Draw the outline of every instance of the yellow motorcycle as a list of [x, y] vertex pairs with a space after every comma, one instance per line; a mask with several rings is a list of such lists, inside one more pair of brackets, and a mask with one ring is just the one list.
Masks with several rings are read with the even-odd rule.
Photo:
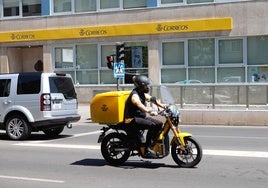
[[[120, 101], [124, 102], [131, 91], [118, 91], [116, 92], [108, 92], [97, 95], [91, 102], [91, 117], [94, 122], [98, 122], [101, 124], [107, 124], [102, 128], [102, 132], [97, 142], [101, 143], [101, 153], [105, 160], [110, 164], [116, 166], [123, 164], [131, 156], [139, 156], [143, 158], [152, 158], [146, 155], [145, 148], [145, 144], [138, 139], [129, 128], [128, 125], [123, 122], [122, 115], [118, 114], [124, 110], [119, 108], [124, 108], [123, 104], [120, 105]], [[158, 114], [166, 118], [161, 130], [156, 139], [153, 141], [154, 145], [152, 149], [157, 153], [157, 159], [164, 158], [170, 154], [179, 167], [190, 168], [195, 166], [202, 160], [202, 150], [201, 146], [198, 142], [190, 133], [182, 132], [181, 131], [178, 126], [180, 122], [180, 114], [176, 105], [171, 104], [162, 109], [158, 109]], [[169, 134], [171, 132], [174, 134], [170, 141]], [[118, 108], [116, 113], [110, 109]], [[170, 95], [164, 92], [165, 97]], [[114, 118], [116, 120], [110, 120]]]

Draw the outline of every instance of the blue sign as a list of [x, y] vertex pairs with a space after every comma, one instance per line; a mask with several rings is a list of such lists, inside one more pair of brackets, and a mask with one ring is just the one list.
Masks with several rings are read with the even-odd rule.
[[117, 78], [124, 78], [125, 72], [125, 67], [124, 63], [114, 63], [114, 77]]

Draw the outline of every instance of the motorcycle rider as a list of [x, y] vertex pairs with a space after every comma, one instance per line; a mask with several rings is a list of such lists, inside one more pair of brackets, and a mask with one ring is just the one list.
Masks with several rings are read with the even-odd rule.
[[[156, 99], [156, 98], [151, 96], [148, 94], [149, 90], [150, 79], [148, 77], [140, 75], [138, 75], [133, 77], [133, 80], [135, 88], [133, 89], [128, 98], [126, 101], [125, 108], [125, 123], [129, 123], [132, 128], [134, 127], [135, 128], [131, 130], [135, 130], [136, 134], [140, 134], [140, 135], [137, 136], [140, 137], [142, 143], [142, 141], [143, 135], [141, 135], [140, 130], [144, 130], [146, 129], [148, 130], [146, 138], [146, 155], [150, 157], [156, 158], [157, 156], [156, 152], [151, 149], [152, 145], [153, 145], [152, 140], [156, 138], [157, 133], [161, 130], [162, 126], [162, 122], [156, 119], [147, 116], [146, 113], [150, 114], [152, 116], [158, 115], [156, 111], [152, 111], [146, 107], [146, 102], [150, 102], [155, 103]], [[156, 103], [160, 106], [163, 107], [163, 105], [159, 103], [160, 104]]]

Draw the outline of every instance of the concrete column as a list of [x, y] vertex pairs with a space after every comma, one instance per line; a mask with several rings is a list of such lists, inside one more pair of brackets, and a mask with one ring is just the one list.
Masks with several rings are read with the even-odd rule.
[[9, 65], [7, 52], [7, 48], [3, 47], [5, 48], [1, 47], [0, 50], [1, 48], [0, 53], [0, 73], [9, 73]]
[[52, 56], [52, 47], [49, 45], [43, 45], [43, 72], [53, 72]]
[[151, 84], [156, 85], [160, 84], [160, 71], [159, 54], [159, 45], [158, 40], [150, 40], [148, 43], [148, 69], [149, 73], [148, 75], [150, 79], [151, 79], [153, 83]]

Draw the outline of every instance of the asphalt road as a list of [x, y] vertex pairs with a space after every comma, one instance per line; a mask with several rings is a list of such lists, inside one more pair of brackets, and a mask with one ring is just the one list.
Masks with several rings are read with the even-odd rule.
[[109, 166], [102, 158], [97, 141], [100, 125], [93, 124], [86, 120], [83, 120], [74, 125], [72, 129], [65, 129], [61, 136], [55, 139], [48, 140], [45, 135], [41, 133], [35, 133], [28, 141], [10, 141], [4, 133], [0, 131], [0, 188], [15, 187], [25, 188], [33, 187], [37, 188], [58, 187], [77, 187], [81, 188], [86, 187], [119, 187], [159, 188], [166, 187], [191, 187], [195, 188], [210, 187], [224, 188], [226, 187], [263, 188], [268, 186], [268, 127], [245, 127], [181, 126], [182, 130], [192, 133], [199, 141], [203, 147], [204, 153], [203, 159], [197, 167], [189, 169], [179, 168], [177, 166], [170, 156], [160, 160], [143, 160], [137, 157], [131, 158], [122, 166], [118, 167]]

